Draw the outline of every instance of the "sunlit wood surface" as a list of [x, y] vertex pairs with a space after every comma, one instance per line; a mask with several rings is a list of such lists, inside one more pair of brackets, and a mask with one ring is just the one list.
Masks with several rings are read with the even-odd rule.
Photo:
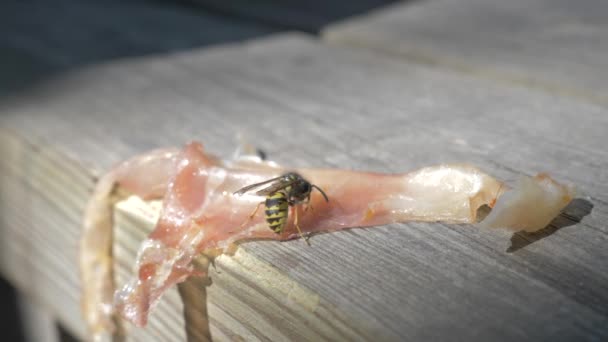
[[[97, 176], [125, 158], [158, 147], [179, 146], [191, 140], [201, 140], [210, 152], [229, 159], [237, 145], [239, 133], [285, 166], [335, 167], [384, 172], [403, 172], [422, 166], [447, 162], [468, 162], [510, 183], [520, 176], [546, 172], [577, 187], [577, 198], [549, 227], [536, 234], [484, 231], [474, 226], [427, 223], [398, 224], [313, 236], [309, 248], [303, 241], [243, 243], [235, 256], [221, 256], [210, 270], [211, 279], [194, 279], [167, 293], [152, 315], [147, 329], [126, 328], [131, 340], [391, 340], [600, 340], [608, 338], [608, 258], [606, 221], [608, 213], [608, 109], [602, 100], [606, 86], [602, 43], [585, 45], [589, 64], [575, 66], [576, 54], [558, 56], [559, 38], [547, 43], [546, 65], [533, 66], [525, 50], [512, 52], [512, 68], [504, 71], [485, 49], [504, 49], [493, 38], [473, 39], [474, 34], [505, 37], [531, 49], [538, 48], [530, 34], [508, 35], [511, 28], [537, 30], [551, 10], [568, 19], [568, 12], [549, 1], [537, 1], [525, 15], [512, 8], [496, 7], [491, 20], [470, 21], [465, 6], [482, 13], [487, 6], [464, 0], [454, 16], [445, 1], [420, 1], [393, 7], [328, 27], [320, 37], [297, 33], [278, 33], [275, 26], [207, 15], [202, 7], [169, 11], [141, 1], [117, 37], [146, 41], [156, 48], [120, 56], [86, 57], [96, 45], [83, 37], [65, 43], [71, 48], [56, 47], [48, 37], [24, 43], [25, 29], [13, 22], [11, 34], [0, 30], [0, 39], [14, 68], [3, 65], [1, 71], [14, 78], [3, 80], [0, 102], [0, 271], [3, 277], [79, 339], [88, 339], [80, 312], [77, 249], [82, 211]], [[116, 281], [122, 282], [130, 273], [138, 244], [151, 229], [157, 206], [132, 200], [118, 203], [115, 213]], [[167, 48], [177, 35], [147, 37], [147, 21], [163, 21], [165, 15], [178, 15], [173, 20], [185, 26], [179, 48]], [[445, 45], [433, 35], [415, 32], [437, 32], [470, 38], [467, 47]], [[106, 31], [113, 25], [81, 17], [83, 29]], [[608, 14], [601, 2], [586, 1], [587, 11]], [[439, 62], [409, 52], [424, 45]], [[40, 29], [40, 35], [68, 23], [60, 22]], [[576, 31], [584, 41], [597, 29]], [[39, 72], [33, 69], [39, 60], [50, 66]], [[195, 39], [184, 33], [202, 25]], [[92, 45], [85, 49], [71, 49], [80, 41]], [[219, 45], [215, 31], [228, 35]], [[551, 19], [546, 29], [557, 35]], [[535, 82], [518, 81], [522, 73]], [[563, 48], [571, 48], [569, 38], [564, 38]]]

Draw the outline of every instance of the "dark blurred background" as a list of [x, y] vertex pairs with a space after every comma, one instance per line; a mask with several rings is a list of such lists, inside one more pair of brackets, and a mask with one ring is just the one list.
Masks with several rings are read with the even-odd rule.
[[366, 12], [395, 1], [383, 0], [307, 1], [285, 0], [260, 0], [256, 1], [238, 0], [3, 0], [0, 5], [0, 93], [18, 90], [31, 85], [43, 79], [71, 68], [112, 59], [163, 53], [249, 39], [279, 32], [295, 30], [315, 34], [328, 23]]
[[[155, 54], [161, 54], [260, 37], [284, 31], [299, 31], [315, 35], [327, 24], [370, 11], [395, 1], [388, 0], [353, 0], [335, 1], [313, 0], [301, 1], [295, 0], [98, 0], [1, 0], [0, 5], [0, 97], [16, 92], [23, 91], [58, 74], [87, 65], [115, 59]], [[3, 325], [3, 333], [8, 341], [24, 341], [24, 329], [21, 323], [15, 289], [5, 280], [0, 277], [0, 295], [3, 304], [0, 308]], [[60, 339], [65, 342], [73, 340], [66, 331], [58, 327]]]

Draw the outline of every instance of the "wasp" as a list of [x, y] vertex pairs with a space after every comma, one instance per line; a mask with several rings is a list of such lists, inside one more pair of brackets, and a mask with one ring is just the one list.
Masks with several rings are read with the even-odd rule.
[[[254, 217], [262, 204], [265, 204], [265, 219], [268, 224], [269, 228], [278, 234], [282, 233], [287, 223], [289, 208], [301, 204], [307, 204], [306, 210], [308, 209], [313, 187], [318, 190], [327, 202], [330, 200], [321, 188], [309, 182], [300, 175], [294, 172], [288, 172], [278, 177], [244, 187], [233, 193], [236, 195], [242, 195], [252, 190], [268, 184], [265, 188], [258, 190], [255, 194], [261, 196], [266, 196], [266, 200], [259, 203], [255, 209], [250, 215], [248, 220], [243, 223], [243, 226]], [[294, 210], [294, 224], [300, 235], [308, 242], [307, 238], [304, 237], [298, 223], [298, 209]]]

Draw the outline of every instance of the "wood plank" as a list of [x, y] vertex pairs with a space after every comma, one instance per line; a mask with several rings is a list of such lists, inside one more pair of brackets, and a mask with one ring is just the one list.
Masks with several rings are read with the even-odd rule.
[[[272, 282], [261, 283], [231, 274], [247, 273], [247, 267], [231, 266], [240, 259], [226, 257], [207, 290], [211, 334], [228, 339], [227, 331], [259, 338], [267, 331], [289, 337], [306, 333], [304, 327], [310, 324], [314, 334], [324, 316], [329, 324], [344, 324], [343, 332], [356, 331], [361, 339], [467, 339], [599, 339], [607, 337], [608, 307], [606, 248], [608, 166], [602, 146], [606, 145], [607, 108], [518, 87], [503, 85], [457, 73], [408, 64], [370, 51], [327, 46], [295, 34], [264, 40], [214, 49], [111, 63], [68, 75], [2, 103], [0, 122], [33, 147], [19, 156], [35, 160], [21, 165], [13, 159], [3, 163], [34, 174], [24, 176], [24, 184], [40, 172], [34, 163], [41, 147], [51, 147], [86, 169], [73, 178], [84, 198], [92, 185], [89, 170], [98, 172], [129, 156], [155, 147], [177, 145], [194, 138], [205, 142], [209, 150], [224, 156], [231, 155], [235, 133], [241, 131], [276, 160], [284, 165], [341, 167], [390, 172], [450, 161], [470, 162], [499, 177], [512, 180], [542, 170], [577, 185], [580, 197], [541, 239], [499, 231], [483, 231], [470, 226], [412, 223], [314, 236], [309, 247], [301, 241], [244, 243], [239, 249], [260, 265], [268, 265], [279, 279], [286, 278], [319, 299], [319, 307], [332, 309], [326, 316], [315, 310], [313, 320], [297, 320], [302, 305], [291, 304]], [[272, 323], [273, 312], [292, 311], [289, 328], [251, 333], [257, 323], [248, 315], [229, 310], [244, 304], [251, 315], [257, 312]], [[167, 309], [154, 315], [165, 331], [173, 331], [181, 314], [175, 295], [166, 297]], [[65, 214], [74, 221], [61, 223], [61, 228], [75, 238], [78, 231], [77, 212]], [[28, 221], [15, 227], [41, 226], [40, 218], [28, 217]], [[280, 301], [258, 302], [268, 293], [276, 293]], [[262, 293], [246, 298], [248, 283]], [[216, 306], [213, 298], [231, 298], [233, 302]], [[19, 211], [5, 209], [8, 222]], [[8, 193], [19, 192], [35, 196], [19, 187]], [[35, 233], [45, 235], [43, 228], [35, 228]], [[77, 191], [59, 188], [48, 181], [58, 191]], [[2, 272], [13, 274], [20, 270], [10, 269]], [[1, 203], [15, 203], [7, 198]], [[66, 262], [76, 263], [66, 255]]]
[[608, 53], [608, 29], [605, 19], [608, 14], [608, 3], [601, 0], [588, 0], [573, 2], [565, 0], [517, 0], [513, 1], [459, 0], [438, 0], [396, 5], [367, 15], [330, 26], [324, 32], [325, 39], [333, 43], [367, 47], [397, 55], [413, 61], [442, 66], [505, 82], [515, 83], [608, 104], [608, 61], [605, 57]]
[[91, 190], [93, 180], [87, 170], [43, 146], [28, 143], [9, 132], [3, 126], [0, 143], [3, 157], [0, 166], [0, 203], [2, 203], [1, 239], [2, 243], [0, 266], [1, 273], [23, 294], [46, 309], [53, 318], [76, 336], [83, 338], [86, 334], [80, 311], [77, 248], [78, 244], [80, 219], [84, 204], [83, 200]]

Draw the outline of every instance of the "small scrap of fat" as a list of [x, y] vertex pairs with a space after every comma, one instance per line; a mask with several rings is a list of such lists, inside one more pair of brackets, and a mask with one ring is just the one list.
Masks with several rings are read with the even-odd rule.
[[483, 228], [503, 228], [516, 231], [523, 230], [529, 232], [537, 231], [546, 227], [571, 201], [574, 198], [575, 190], [573, 186], [560, 184], [553, 180], [546, 174], [541, 173], [534, 177], [522, 177], [513, 189], [507, 191], [499, 197], [494, 207], [490, 213], [479, 225]]

